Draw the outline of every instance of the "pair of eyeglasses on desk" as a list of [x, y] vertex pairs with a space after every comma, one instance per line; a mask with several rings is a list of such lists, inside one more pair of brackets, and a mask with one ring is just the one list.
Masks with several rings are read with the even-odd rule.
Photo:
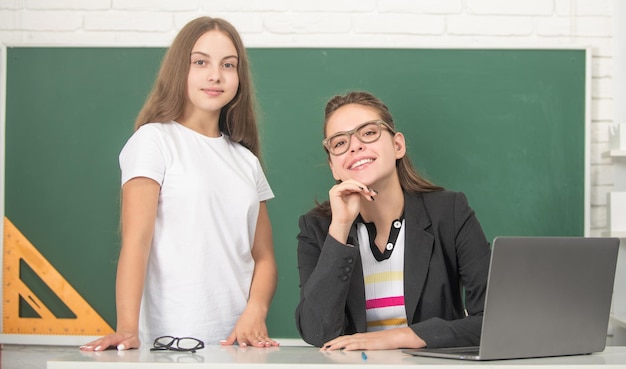
[[182, 337], [164, 336], [156, 338], [150, 351], [163, 351], [167, 350], [171, 351], [188, 352], [194, 353], [198, 350], [204, 348], [204, 342], [198, 339], [191, 337]]

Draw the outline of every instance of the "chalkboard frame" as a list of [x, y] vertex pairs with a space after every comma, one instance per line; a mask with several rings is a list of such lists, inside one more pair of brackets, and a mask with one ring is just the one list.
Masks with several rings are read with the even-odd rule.
[[[549, 51], [568, 50], [582, 51], [584, 55], [584, 113], [584, 177], [583, 182], [584, 190], [582, 207], [584, 212], [582, 232], [586, 237], [590, 232], [590, 119], [591, 100], [590, 96], [591, 76], [590, 70], [591, 66], [591, 51], [587, 48], [574, 47], [552, 48], [510, 48], [488, 47], [447, 47], [440, 50], [485, 50], [508, 51], [545, 50]], [[7, 59], [8, 53], [7, 48], [40, 48], [35, 46], [3, 45], [0, 49], [1, 63], [0, 85], [2, 89], [2, 100], [0, 104], [2, 139], [0, 157], [0, 182], [3, 186], [0, 196], [0, 206], [3, 216], [5, 209], [5, 167], [7, 98], [7, 81], [9, 73]], [[0, 335], [0, 342], [5, 343], [68, 344], [73, 345], [83, 343], [89, 337], [81, 336], [50, 336], [28, 335]], [[271, 160], [266, 160], [269, 178], [283, 174], [278, 170], [272, 168]], [[326, 188], [321, 188], [312, 196], [323, 200]], [[276, 105], [276, 101], [265, 101], [265, 106]], [[385, 92], [374, 91], [385, 100]], [[322, 166], [326, 163], [318, 158], [316, 165]], [[390, 106], [398, 121], [395, 111], [398, 106]], [[66, 46], [47, 46], [45, 48], [63, 48]], [[319, 100], [315, 102], [319, 108], [324, 101]], [[281, 211], [272, 207], [272, 202], [270, 202], [270, 211]], [[269, 51], [274, 48], [252, 48]], [[119, 48], [143, 48], [141, 47], [123, 46]], [[275, 50], [288, 51], [292, 49], [275, 48]], [[415, 50], [434, 50], [431, 48], [419, 48]], [[264, 152], [269, 151], [266, 144], [263, 144]], [[316, 121], [321, 121], [321, 114], [316, 117]], [[275, 232], [281, 225], [274, 224]], [[355, 53], [357, 49], [344, 48]], [[463, 188], [453, 188], [451, 189], [463, 191]], [[371, 48], [370, 50], [385, 50], [378, 48]], [[345, 91], [353, 87], [346, 86]], [[323, 48], [307, 48], [323, 50]], [[264, 139], [270, 140], [272, 139], [264, 136]], [[312, 206], [312, 200], [307, 203]], [[336, 93], [343, 92], [336, 89]], [[331, 52], [336, 49], [327, 49]], [[358, 82], [353, 85], [358, 87]], [[260, 75], [264, 71], [258, 71]], [[271, 157], [271, 153], [265, 157]], [[473, 197], [470, 197], [470, 205]], [[295, 239], [292, 244], [295, 246]], [[264, 128], [262, 124], [262, 134]]]

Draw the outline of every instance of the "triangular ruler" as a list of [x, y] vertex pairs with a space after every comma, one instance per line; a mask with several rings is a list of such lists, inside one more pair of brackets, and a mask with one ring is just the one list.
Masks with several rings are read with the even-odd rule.
[[[9, 334], [28, 334], [98, 336], [114, 332], [106, 322], [38, 251], [28, 240], [13, 224], [9, 219], [4, 217], [3, 277], [2, 282], [3, 289], [2, 314], [2, 333]], [[20, 263], [26, 263], [30, 268], [71, 311], [75, 317], [71, 318], [58, 318], [51, 311], [32, 291], [20, 278]], [[26, 303], [38, 317], [20, 317], [20, 303]]]

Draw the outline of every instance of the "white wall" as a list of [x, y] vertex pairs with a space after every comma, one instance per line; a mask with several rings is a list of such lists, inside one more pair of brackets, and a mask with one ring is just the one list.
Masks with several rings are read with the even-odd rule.
[[613, 99], [617, 102], [623, 102], [614, 104], [615, 108], [615, 114], [614, 119], [615, 123], [626, 123], [626, 104], [623, 103], [626, 98], [626, 3], [622, 0], [613, 0], [613, 12], [615, 15], [615, 19], [613, 23], [614, 31], [615, 59], [615, 65], [613, 79], [615, 94]]
[[590, 235], [600, 235], [607, 229], [606, 194], [613, 187], [612, 159], [600, 157], [602, 152], [608, 150], [608, 128], [614, 119], [615, 73], [616, 37], [619, 14], [624, 22], [626, 17], [615, 11], [620, 0], [300, 0], [170, 0], [0, 0], [0, 42], [6, 45], [155, 46], [167, 46], [181, 27], [189, 20], [201, 15], [222, 17], [236, 25], [248, 47], [343, 47], [348, 46], [371, 47], [452, 47], [459, 46], [482, 47], [561, 47], [565, 46], [590, 47], [592, 51], [591, 108], [591, 144]]

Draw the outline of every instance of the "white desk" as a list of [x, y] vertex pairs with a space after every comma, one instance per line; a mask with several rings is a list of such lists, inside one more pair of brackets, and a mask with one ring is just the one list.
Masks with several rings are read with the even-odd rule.
[[473, 362], [444, 359], [418, 358], [403, 353], [399, 350], [381, 351], [366, 351], [367, 359], [362, 358], [361, 352], [320, 352], [316, 347], [306, 347], [284, 346], [264, 349], [231, 347], [209, 346], [195, 354], [172, 352], [151, 352], [146, 348], [141, 350], [93, 352], [82, 352], [77, 349], [63, 350], [47, 360], [47, 369], [72, 369], [109, 368], [116, 369], [173, 367], [182, 368], [273, 368], [279, 367], [315, 369], [341, 366], [341, 368], [361, 368], [366, 365], [368, 368], [413, 367], [417, 364], [421, 368], [460, 368], [470, 366], [481, 368], [517, 368], [521, 366], [551, 368], [578, 366], [582, 368], [626, 368], [626, 347], [607, 347], [604, 352], [590, 355], [533, 359]]

